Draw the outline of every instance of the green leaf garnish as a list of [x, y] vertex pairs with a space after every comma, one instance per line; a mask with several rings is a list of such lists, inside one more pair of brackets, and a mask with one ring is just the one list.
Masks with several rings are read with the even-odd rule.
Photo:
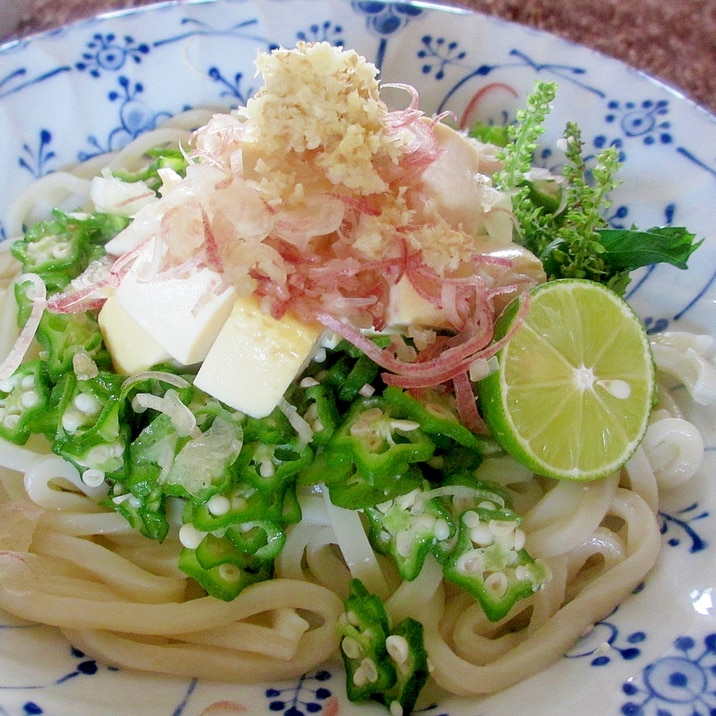
[[[694, 242], [695, 235], [680, 227], [657, 227], [647, 230], [609, 228], [606, 216], [612, 203], [611, 194], [618, 185], [616, 176], [620, 166], [619, 153], [614, 145], [603, 149], [587, 165], [580, 129], [574, 122], [567, 123], [562, 137], [565, 159], [561, 178], [533, 178], [534, 155], [556, 92], [556, 84], [544, 82], [537, 84], [524, 109], [517, 113], [517, 121], [507, 128], [508, 143], [501, 148], [502, 169], [493, 177], [494, 186], [512, 195], [513, 210], [516, 220], [515, 241], [531, 251], [542, 261], [548, 278], [583, 278], [603, 283], [620, 295], [624, 294], [630, 281], [630, 271], [656, 263], [667, 263], [683, 269], [692, 253], [703, 242]], [[483, 130], [477, 130], [478, 138]]]
[[607, 252], [606, 257], [611, 267], [620, 270], [631, 270], [657, 263], [668, 263], [682, 269], [686, 269], [688, 260], [693, 252], [703, 243], [703, 239], [694, 243], [695, 235], [683, 227], [663, 226], [641, 231], [634, 227], [630, 229], [602, 229], [598, 230], [599, 240]]

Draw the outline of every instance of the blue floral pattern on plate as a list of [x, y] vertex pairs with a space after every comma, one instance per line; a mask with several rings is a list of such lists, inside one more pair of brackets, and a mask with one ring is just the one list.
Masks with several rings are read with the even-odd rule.
[[[625, 163], [609, 221], [615, 226], [682, 223], [708, 240], [688, 273], [662, 266], [636, 275], [628, 296], [652, 332], [681, 327], [716, 334], [712, 309], [716, 298], [716, 243], [714, 199], [716, 191], [716, 121], [672, 91], [617, 62], [551, 36], [475, 14], [417, 4], [366, 0], [206, 0], [162, 5], [91, 20], [0, 48], [0, 131], [4, 139], [0, 170], [0, 237], [6, 237], [5, 210], [24, 185], [66, 164], [118, 148], [177, 111], [200, 105], [230, 106], [245, 102], [256, 89], [253, 60], [257, 51], [306, 40], [323, 40], [357, 49], [380, 68], [384, 81], [408, 82], [419, 89], [425, 112], [451, 111], [464, 127], [476, 120], [497, 123], [509, 122], [536, 79], [556, 80], [561, 87], [539, 159], [547, 167], [554, 160], [551, 148], [568, 118], [580, 123], [588, 152], [615, 145]], [[673, 716], [716, 712], [716, 647], [713, 495], [705, 480], [715, 466], [714, 425], [708, 424], [706, 467], [688, 488], [666, 499], [659, 514], [665, 548], [657, 567], [630, 599], [581, 638], [557, 665], [528, 682], [477, 702], [452, 699], [421, 711], [430, 716], [494, 716], [526, 712], [572, 715], [577, 707], [582, 715]], [[0, 716], [97, 713], [214, 716], [243, 713], [295, 716], [385, 712], [379, 707], [355, 707], [345, 701], [340, 667], [333, 663], [294, 682], [246, 687], [128, 673], [103, 667], [72, 648], [51, 628], [24, 624], [0, 615]]]

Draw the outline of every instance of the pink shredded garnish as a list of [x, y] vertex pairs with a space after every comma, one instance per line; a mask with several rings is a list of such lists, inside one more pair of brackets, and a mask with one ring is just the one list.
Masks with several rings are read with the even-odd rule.
[[517, 328], [524, 321], [529, 303], [529, 293], [520, 294], [518, 310], [507, 334], [497, 341], [492, 341], [492, 325], [481, 329], [478, 323], [473, 329], [473, 333], [470, 337], [458, 336], [459, 343], [443, 344], [443, 348], [435, 357], [409, 362], [401, 360], [389, 349], [380, 348], [360, 331], [329, 314], [320, 314], [315, 318], [327, 328], [350, 342], [388, 372], [382, 374], [382, 378], [386, 384], [412, 389], [432, 387], [454, 379], [461, 373], [465, 372], [475, 360], [486, 359], [498, 353], [511, 338]]
[[118, 286], [122, 279], [129, 270], [131, 266], [144, 251], [146, 251], [150, 243], [154, 241], [154, 236], [150, 235], [142, 241], [136, 246], [117, 258], [113, 263], [110, 269], [110, 282], [114, 287]]
[[108, 284], [106, 282], [91, 286], [82, 289], [66, 290], [58, 294], [53, 295], [47, 302], [47, 307], [50, 312], [64, 314], [80, 313], [90, 310], [99, 310], [103, 305], [105, 301], [105, 297], [97, 296], [97, 293]]
[[201, 210], [204, 234], [204, 248], [208, 265], [217, 271], [223, 272], [223, 262], [221, 258], [220, 252], [209, 217], [203, 207]]
[[307, 198], [303, 207], [279, 211], [275, 213], [273, 232], [276, 237], [296, 246], [304, 252], [309, 249], [309, 243], [312, 239], [333, 234], [340, 229], [345, 215], [346, 206], [340, 197], [329, 194], [321, 194]]
[[371, 202], [364, 197], [354, 197], [329, 191], [328, 195], [338, 199], [343, 202], [351, 208], [361, 213], [371, 216], [380, 216], [380, 210]]
[[423, 169], [433, 162], [441, 155], [443, 151], [438, 144], [433, 128], [438, 119], [427, 119], [419, 108], [419, 96], [417, 90], [411, 85], [399, 83], [390, 83], [382, 86], [402, 89], [409, 93], [411, 98], [409, 105], [405, 109], [392, 111], [387, 114], [387, 123], [395, 133], [403, 136], [406, 129], [410, 131], [413, 137], [412, 141], [407, 147], [403, 158], [400, 163], [403, 171], [408, 170], [414, 172]]
[[[303, 321], [318, 321], [362, 350], [383, 369], [385, 383], [415, 390], [441, 385], [454, 392], [462, 422], [476, 432], [484, 431], [472, 390], [468, 369], [476, 361], [488, 359], [500, 350], [510, 336], [494, 342], [495, 301], [519, 294], [521, 302], [511, 332], [525, 317], [528, 281], [521, 276], [504, 278], [514, 264], [509, 258], [481, 253], [449, 234], [444, 259], [416, 249], [422, 241], [441, 240], [441, 217], [420, 209], [431, 198], [422, 195], [422, 172], [444, 154], [435, 127], [445, 114], [428, 119], [420, 109], [418, 91], [408, 84], [385, 84], [408, 93], [407, 107], [386, 113], [382, 127], [387, 129], [388, 150], [370, 155], [378, 183], [348, 182], [339, 171], [335, 181], [324, 181], [324, 167], [310, 156], [287, 158], [286, 178], [274, 185], [245, 148], [252, 137], [250, 124], [232, 115], [217, 114], [194, 138], [193, 160], [181, 188], [167, 190], [159, 214], [151, 215], [146, 224], [149, 235], [138, 245], [113, 261], [105, 276], [51, 298], [51, 309], [63, 313], [101, 306], [102, 288], [116, 288], [131, 270], [139, 281], [159, 282], [183, 277], [206, 266], [219, 274], [215, 293], [232, 284], [239, 295], [253, 294], [265, 310], [278, 320], [289, 311]], [[405, 277], [418, 294], [440, 311], [455, 335], [427, 332], [416, 341], [396, 335], [389, 346], [381, 349], [362, 333], [362, 329], [381, 330], [386, 327], [395, 286]], [[308, 432], [285, 403], [281, 407], [307, 438]], [[162, 409], [177, 413], [169, 400]], [[470, 275], [455, 275], [457, 265]]]
[[12, 348], [0, 366], [0, 380], [4, 380], [10, 377], [21, 364], [28, 349], [31, 344], [44, 311], [47, 305], [47, 294], [45, 284], [37, 274], [27, 273], [19, 276], [17, 280], [18, 285], [29, 281], [32, 285], [29, 296], [32, 305], [31, 312]]
[[111, 272], [112, 266], [111, 260], [106, 257], [91, 262], [83, 272], [69, 283], [63, 291], [53, 295], [47, 300], [47, 309], [54, 313], [79, 313], [89, 310], [99, 310], [104, 303], [109, 289], [114, 287], [114, 278]]
[[485, 435], [489, 434], [489, 430], [479, 413], [477, 402], [468, 373], [464, 371], [453, 378], [453, 385], [458, 413], [461, 423], [474, 433]]

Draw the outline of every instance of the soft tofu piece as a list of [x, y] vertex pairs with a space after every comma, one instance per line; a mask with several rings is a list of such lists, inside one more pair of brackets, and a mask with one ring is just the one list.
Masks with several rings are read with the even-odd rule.
[[421, 176], [422, 191], [435, 211], [453, 227], [461, 226], [466, 233], [473, 235], [487, 234], [492, 238], [506, 242], [511, 241], [513, 229], [510, 196], [492, 187], [491, 179], [484, 171], [494, 171], [494, 159], [483, 154], [478, 142], [442, 123], [437, 122], [433, 127], [439, 146], [443, 153], [427, 167]]
[[266, 417], [277, 406], [290, 384], [303, 369], [315, 352], [325, 329], [319, 324], [307, 324], [288, 314], [279, 320], [261, 311], [256, 298], [239, 298], [235, 300], [231, 313], [208, 353], [195, 379], [196, 386], [235, 409], [255, 418]]
[[221, 275], [203, 266], [187, 276], [177, 277], [160, 276], [151, 280], [140, 280], [135, 270], [130, 270], [117, 288], [116, 297], [122, 308], [175, 360], [185, 366], [202, 362], [231, 311], [236, 296], [232, 287], [222, 287]]
[[452, 328], [443, 310], [421, 296], [404, 275], [391, 289], [386, 319], [387, 326], [417, 326], [425, 328]]
[[110, 352], [115, 370], [120, 374], [131, 375], [142, 372], [159, 363], [169, 361], [171, 357], [165, 349], [160, 345], [124, 310], [115, 296], [111, 296], [105, 302], [99, 313], [98, 319], [100, 328], [105, 344]]

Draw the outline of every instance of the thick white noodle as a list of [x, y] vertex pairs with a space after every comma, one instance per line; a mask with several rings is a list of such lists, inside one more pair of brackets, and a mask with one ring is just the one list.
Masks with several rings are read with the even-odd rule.
[[[651, 342], [660, 375], [663, 414], [656, 414], [643, 443], [622, 473], [591, 483], [555, 482], [537, 478], [510, 458], [487, 457], [476, 475], [502, 485], [512, 495], [531, 554], [544, 559], [552, 574], [548, 583], [497, 623], [490, 622], [472, 596], [443, 580], [440, 564], [430, 555], [415, 581], [401, 581], [389, 560], [373, 551], [360, 513], [333, 506], [325, 490], [299, 495], [303, 520], [288, 530], [286, 543], [276, 562], [275, 579], [247, 587], [232, 603], [197, 595], [197, 587], [176, 567], [180, 547], [174, 524], [164, 544], [150, 542], [131, 530], [122, 516], [98, 506], [107, 489], [87, 487], [74, 467], [51, 453], [42, 440], [20, 447], [0, 440], [0, 564], [0, 608], [18, 617], [59, 627], [74, 646], [111, 665], [123, 668], [237, 682], [263, 682], [298, 676], [338, 655], [336, 627], [353, 576], [383, 598], [394, 623], [410, 615], [424, 624], [434, 684], [456, 694], [472, 696], [500, 690], [546, 668], [571, 647], [581, 634], [625, 599], [653, 565], [661, 542], [656, 518], [659, 490], [680, 484], [697, 469], [704, 443], [667, 389], [682, 384], [698, 404], [716, 400], [716, 374], [710, 337], [673, 333], [656, 335]], [[5, 223], [9, 236], [20, 236], [23, 226], [59, 204], [70, 210], [91, 210], [90, 178], [105, 168], [135, 168], [142, 152], [163, 142], [183, 142], [194, 128], [206, 123], [210, 109], [187, 112], [114, 154], [94, 158], [72, 169], [43, 177], [24, 193]], [[0, 310], [0, 356], [8, 353], [17, 332], [15, 302], [3, 300]], [[0, 248], [0, 289], [8, 286], [16, 267], [5, 245]]]
[[[0, 362], [4, 360], [10, 353], [20, 332], [17, 322], [18, 311], [16, 302], [12, 291], [7, 290], [9, 283], [5, 284], [0, 287], [1, 292], [0, 297]], [[9, 252], [1, 252], [7, 256]], [[3, 246], [7, 246], [9, 242], [6, 242]]]
[[361, 580], [368, 590], [384, 598], [388, 596], [389, 592], [388, 585], [374, 551], [369, 541], [359, 513], [355, 511], [335, 506], [330, 500], [328, 490], [324, 490], [324, 495], [326, 510], [343, 557], [352, 576]]
[[24, 226], [28, 226], [47, 217], [53, 208], [62, 208], [68, 211], [83, 210], [88, 210], [87, 203], [90, 185], [89, 180], [79, 177], [75, 174], [65, 171], [59, 171], [47, 175], [37, 180], [26, 189], [12, 207], [6, 218], [6, 234], [12, 239], [21, 238]]
[[442, 568], [434, 557], [429, 554], [420, 573], [414, 581], [402, 581], [399, 586], [386, 601], [386, 608], [394, 624], [398, 623], [407, 616], [422, 620], [425, 607], [442, 584]]
[[575, 598], [563, 606], [525, 639], [489, 664], [475, 665], [455, 652], [437, 622], [431, 621], [426, 624], [426, 640], [429, 657], [434, 668], [432, 676], [441, 687], [459, 695], [472, 696], [498, 691], [541, 671], [567, 651], [585, 630], [605, 616], [629, 595], [653, 564], [657, 556], [660, 544], [659, 530], [650, 507], [635, 493], [618, 488], [609, 511], [624, 521], [625, 525], [627, 558], [609, 570], [603, 573], [587, 584]]
[[[30, 499], [36, 504], [51, 511], [63, 508], [87, 511], [92, 508], [93, 503], [88, 501], [86, 497], [98, 499], [106, 495], [107, 485], [96, 487], [87, 486], [82, 480], [76, 468], [70, 463], [55, 455], [48, 455], [37, 460], [26, 469], [24, 480], [25, 488]], [[97, 505], [94, 511], [102, 511]]]
[[696, 404], [706, 405], [716, 403], [716, 367], [713, 360], [713, 339], [709, 336], [703, 336], [682, 332], [666, 332], [654, 334], [651, 338], [653, 356], [658, 370], [672, 377], [685, 387]]
[[92, 541], [73, 536], [55, 533], [39, 532], [33, 542], [33, 550], [43, 555], [69, 561], [83, 570], [88, 572], [126, 598], [131, 598], [139, 602], [158, 603], [177, 601], [183, 598], [185, 587], [185, 580], [153, 575], [122, 556]]
[[622, 481], [630, 489], [640, 495], [650, 507], [653, 513], [656, 514], [658, 507], [659, 494], [658, 493], [658, 486], [654, 472], [647, 455], [642, 446], [639, 446], [630, 459], [625, 467], [622, 477]]
[[611, 501], [618, 482], [618, 475], [613, 475], [600, 480], [587, 482], [560, 481], [525, 515], [521, 525], [527, 536], [527, 548], [533, 555], [545, 558], [562, 553], [583, 542], [599, 525]]
[[185, 141], [192, 130], [206, 123], [213, 113], [209, 110], [197, 109], [181, 113], [154, 130], [141, 134], [119, 151], [92, 158], [67, 170], [51, 172], [36, 180], [26, 189], [14, 203], [5, 219], [6, 235], [11, 238], [20, 238], [23, 228], [47, 217], [53, 208], [59, 207], [67, 211], [89, 210], [90, 177], [96, 175], [102, 168], [135, 170], [139, 165], [143, 154], [154, 147], [166, 144], [179, 144]]
[[701, 433], [692, 423], [682, 418], [667, 417], [652, 422], [647, 430], [642, 446], [654, 471], [659, 488], [668, 489], [680, 486], [693, 477], [703, 461], [704, 443]]

